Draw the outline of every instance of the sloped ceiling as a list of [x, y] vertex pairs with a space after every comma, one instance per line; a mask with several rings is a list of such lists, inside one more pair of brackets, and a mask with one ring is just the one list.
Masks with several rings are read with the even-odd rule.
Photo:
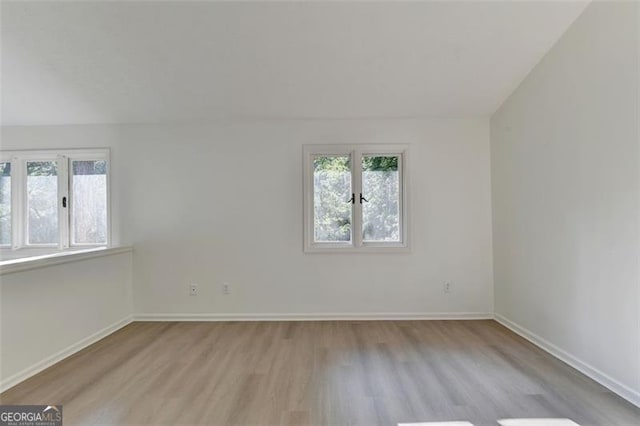
[[272, 118], [277, 119], [322, 118], [471, 117], [491, 115], [588, 4], [584, 2], [534, 1], [528, 2], [498, 1], [370, 2], [2, 2], [1, 18], [2, 100], [2, 125], [106, 123], [200, 122], [233, 118]]

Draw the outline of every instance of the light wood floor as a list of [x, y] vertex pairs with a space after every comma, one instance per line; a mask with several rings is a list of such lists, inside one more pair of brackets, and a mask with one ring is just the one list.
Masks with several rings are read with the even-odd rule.
[[401, 422], [468, 420], [477, 425], [497, 425], [496, 419], [511, 417], [565, 417], [583, 425], [640, 425], [640, 410], [493, 321], [391, 321], [359, 322], [333, 322], [134, 323], [0, 395], [0, 404], [63, 404], [64, 424], [245, 425], [263, 424], [306, 425], [394, 425]]

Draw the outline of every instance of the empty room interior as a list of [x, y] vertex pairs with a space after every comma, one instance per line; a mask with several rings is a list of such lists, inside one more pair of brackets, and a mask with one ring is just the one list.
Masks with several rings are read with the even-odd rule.
[[241, 425], [640, 426], [640, 2], [632, 0], [554, 1], [125, 1], [0, 1], [0, 426], [110, 425]]

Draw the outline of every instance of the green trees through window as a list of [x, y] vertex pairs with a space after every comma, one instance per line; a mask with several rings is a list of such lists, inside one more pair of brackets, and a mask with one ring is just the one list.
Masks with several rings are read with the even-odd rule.
[[0, 165], [0, 245], [11, 245], [11, 240], [12, 229], [11, 224], [11, 162], [2, 162]]
[[72, 162], [72, 179], [70, 208], [71, 208], [71, 236], [73, 244], [98, 244], [107, 242], [108, 225], [107, 214], [107, 161], [75, 160]]
[[399, 224], [400, 218], [400, 197], [398, 156], [362, 156], [362, 192], [367, 201], [362, 204], [362, 216], [363, 220], [362, 233], [364, 241], [389, 241], [396, 242], [400, 240]]
[[27, 175], [27, 194], [28, 216], [28, 244], [56, 244], [59, 242], [58, 213], [58, 193], [57, 162], [53, 161], [26, 161]]
[[[350, 242], [352, 238], [352, 210], [354, 202], [360, 203], [360, 194], [355, 194], [352, 202], [352, 161], [350, 155], [342, 155], [330, 156], [314, 156], [313, 165], [314, 207], [314, 242]], [[400, 240], [400, 197], [399, 156], [362, 155], [361, 159], [362, 181], [362, 241], [386, 241], [396, 242]]]
[[351, 161], [350, 156], [320, 156], [314, 158], [313, 166], [314, 190], [314, 240], [318, 242], [346, 242], [351, 241], [351, 211], [352, 205], [350, 200], [352, 195]]
[[17, 250], [35, 248], [39, 250], [62, 250], [75, 246], [109, 245], [109, 199], [108, 192], [109, 152], [105, 149], [71, 149], [66, 150], [18, 151], [0, 151], [0, 244], [3, 250]]

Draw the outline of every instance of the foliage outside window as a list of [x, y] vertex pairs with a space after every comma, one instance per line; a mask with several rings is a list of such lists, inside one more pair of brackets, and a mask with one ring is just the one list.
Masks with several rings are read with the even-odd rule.
[[349, 251], [377, 251], [383, 249], [407, 247], [406, 195], [404, 191], [405, 179], [406, 147], [394, 145], [362, 145], [354, 146], [305, 146], [305, 251], [330, 251], [334, 249]]
[[0, 246], [7, 246], [11, 244], [11, 236], [12, 232], [11, 223], [11, 199], [12, 195], [11, 190], [11, 162], [1, 162], [0, 165]]
[[314, 158], [314, 242], [328, 242], [351, 241], [351, 204], [345, 201], [350, 199], [352, 193], [351, 188], [351, 165], [349, 156], [323, 156]]
[[32, 151], [0, 151], [0, 246], [6, 249], [41, 248], [63, 249], [74, 246], [105, 246], [109, 244], [108, 150], [98, 150]]

